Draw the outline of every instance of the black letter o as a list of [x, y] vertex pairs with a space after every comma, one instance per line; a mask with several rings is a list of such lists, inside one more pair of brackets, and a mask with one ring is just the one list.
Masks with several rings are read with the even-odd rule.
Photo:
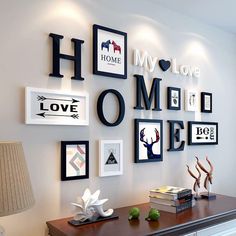
[[[122, 96], [118, 91], [113, 89], [109, 89], [102, 92], [99, 97], [97, 103], [97, 112], [100, 119], [103, 124], [107, 126], [115, 126], [119, 125], [122, 121], [124, 117], [125, 113], [125, 105], [124, 100]], [[113, 94], [117, 97], [119, 104], [119, 114], [117, 120], [113, 123], [108, 122], [105, 117], [103, 111], [103, 102], [105, 97], [108, 93], [112, 93]]]

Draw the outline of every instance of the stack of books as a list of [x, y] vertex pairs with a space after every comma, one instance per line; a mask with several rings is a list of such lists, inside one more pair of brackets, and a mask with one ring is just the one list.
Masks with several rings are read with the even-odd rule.
[[195, 205], [195, 201], [192, 194], [192, 190], [190, 189], [183, 188], [170, 186], [162, 186], [162, 187], [152, 190], [150, 190], [150, 196], [149, 194], [151, 208], [155, 208], [158, 210], [170, 212], [175, 213], [177, 213], [190, 208], [194, 206]]

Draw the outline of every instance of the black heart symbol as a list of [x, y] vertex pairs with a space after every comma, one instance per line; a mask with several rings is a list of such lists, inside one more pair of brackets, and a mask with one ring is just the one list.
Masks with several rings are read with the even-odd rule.
[[159, 60], [159, 64], [160, 68], [164, 71], [168, 70], [171, 64], [170, 61], [168, 61], [161, 59], [163, 60]]

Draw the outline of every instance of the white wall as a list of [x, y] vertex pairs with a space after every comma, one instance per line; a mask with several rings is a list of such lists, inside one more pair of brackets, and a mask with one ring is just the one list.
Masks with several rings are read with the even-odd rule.
[[[186, 164], [193, 166], [195, 154], [203, 159], [207, 154], [215, 166], [213, 192], [236, 196], [236, 189], [232, 181], [236, 178], [235, 167], [235, 103], [236, 45], [234, 36], [163, 8], [148, 1], [70, 0], [36, 1], [6, 1], [1, 1], [0, 19], [0, 70], [1, 76], [0, 97], [1, 117], [0, 115], [0, 140], [22, 140], [29, 169], [36, 201], [35, 207], [21, 214], [1, 218], [0, 222], [5, 228], [9, 236], [40, 236], [47, 235], [45, 221], [72, 215], [73, 209], [69, 204], [88, 187], [93, 191], [101, 189], [101, 197], [110, 198], [107, 207], [118, 207], [148, 201], [148, 189], [165, 184], [192, 187], [193, 181], [186, 172]], [[24, 90], [26, 86], [76, 91], [88, 91], [90, 95], [90, 123], [89, 127], [24, 125]], [[146, 50], [152, 55], [162, 58], [176, 57], [179, 62], [199, 66], [201, 70], [201, 79], [190, 79], [174, 75], [169, 72], [163, 73], [158, 69], [152, 74], [145, 73], [147, 83], [153, 77], [159, 77], [163, 79], [161, 83], [161, 112], [141, 111], [134, 110], [135, 102], [135, 81], [132, 75], [141, 71], [132, 65], [132, 53], [134, 48]], [[123, 80], [92, 75], [92, 27], [94, 23], [120, 30], [128, 33], [128, 80]], [[176, 119], [187, 121], [196, 119], [219, 122], [219, 146], [186, 146], [184, 152], [167, 152], [168, 144], [168, 119]], [[133, 119], [142, 117], [164, 119], [164, 162], [156, 163], [134, 164]], [[60, 140], [90, 140], [90, 179], [60, 182]], [[50, 78], [51, 60], [51, 42], [48, 36], [50, 32], [65, 35], [61, 49], [66, 53], [72, 53], [70, 38], [74, 37], [85, 40], [82, 52], [82, 75], [86, 80], [82, 82], [69, 80], [73, 72], [70, 62], [62, 62], [63, 79]], [[213, 92], [213, 114], [192, 113], [183, 111], [167, 111], [166, 106], [166, 86], [186, 88], [194, 87], [201, 91]], [[124, 172], [123, 176], [98, 178], [98, 139], [124, 139]], [[96, 102], [101, 91], [112, 87], [123, 94], [126, 104], [126, 116], [119, 126], [110, 128], [103, 125], [99, 120], [96, 113]], [[181, 136], [186, 140], [186, 127]], [[112, 109], [114, 102], [107, 104]]]

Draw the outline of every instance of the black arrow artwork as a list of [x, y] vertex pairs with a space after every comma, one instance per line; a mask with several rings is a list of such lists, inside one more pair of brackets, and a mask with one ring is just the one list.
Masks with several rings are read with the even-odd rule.
[[75, 119], [79, 119], [79, 115], [78, 114], [66, 115], [58, 115], [48, 114], [44, 112], [42, 113], [40, 113], [36, 114], [36, 115], [46, 118], [46, 116], [50, 116], [61, 117], [70, 117]]
[[53, 98], [49, 98], [42, 96], [37, 96], [37, 100], [39, 101], [50, 100], [65, 101], [70, 101], [68, 102], [76, 103], [80, 101], [73, 98], [71, 99], [61, 99]]

